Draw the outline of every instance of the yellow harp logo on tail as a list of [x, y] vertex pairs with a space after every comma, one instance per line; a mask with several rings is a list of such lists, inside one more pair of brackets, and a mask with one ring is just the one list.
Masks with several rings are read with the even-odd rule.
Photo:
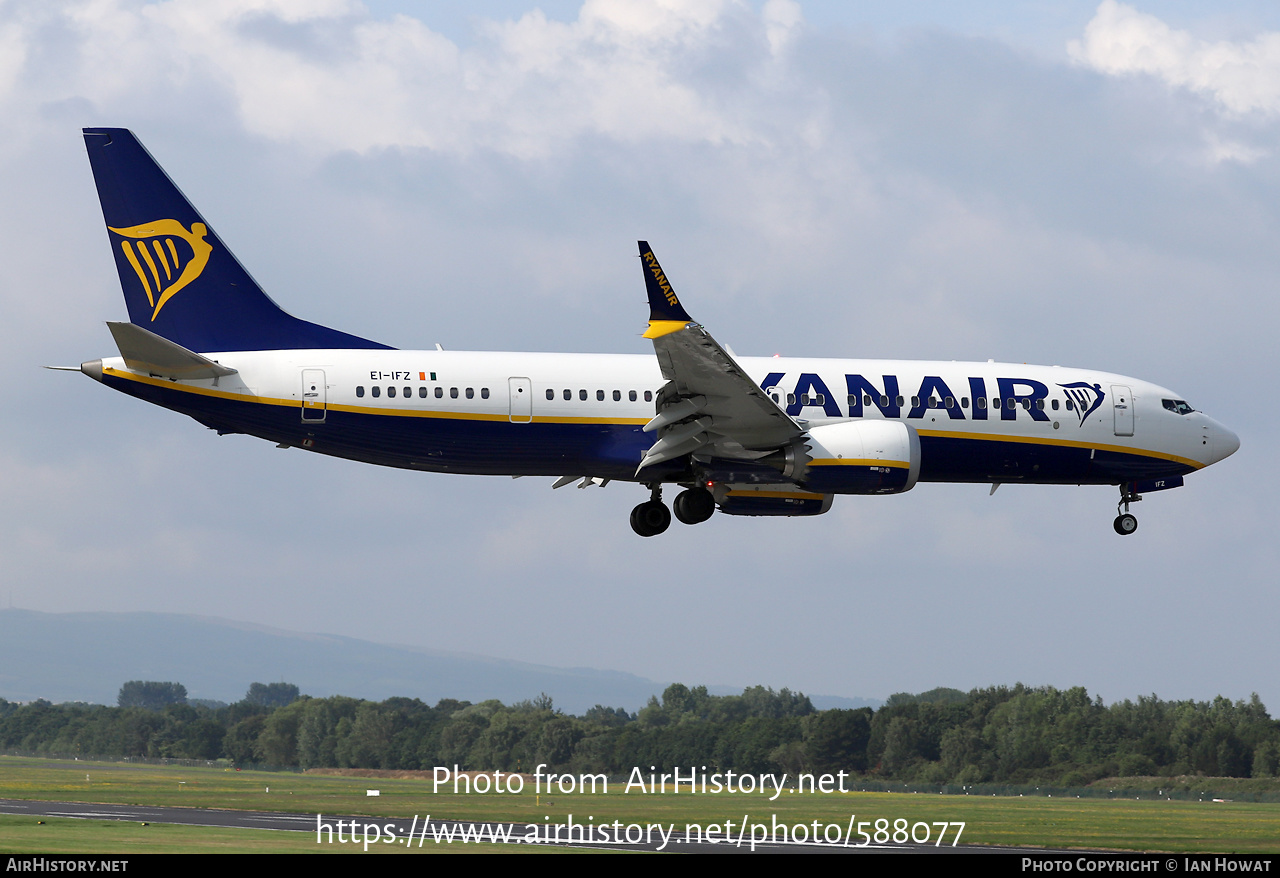
[[[198, 278], [207, 264], [213, 247], [204, 240], [209, 231], [204, 223], [193, 223], [189, 232], [175, 219], [164, 219], [127, 228], [108, 227], [110, 231], [128, 239], [120, 242], [121, 249], [140, 280], [153, 310], [151, 321], [155, 320], [164, 304], [176, 294]], [[182, 241], [186, 247], [180, 247], [175, 241]]]

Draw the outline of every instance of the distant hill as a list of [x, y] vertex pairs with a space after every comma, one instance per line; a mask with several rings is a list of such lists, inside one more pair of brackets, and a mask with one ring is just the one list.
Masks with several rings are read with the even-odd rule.
[[[191, 699], [240, 700], [252, 682], [290, 682], [298, 685], [303, 693], [318, 697], [342, 695], [378, 701], [394, 696], [415, 697], [432, 705], [444, 697], [477, 702], [495, 698], [509, 704], [547, 692], [560, 710], [579, 715], [597, 703], [636, 711], [667, 685], [623, 672], [578, 668], [559, 668], [423, 648], [379, 644], [336, 635], [300, 633], [211, 617], [143, 612], [50, 614], [12, 608], [0, 610], [0, 697], [13, 701], [81, 701], [114, 705], [121, 685], [130, 680], [174, 681], [184, 684]], [[813, 695], [813, 703], [819, 708], [877, 706], [879, 702]], [[734, 695], [742, 691], [717, 686], [713, 689]]]

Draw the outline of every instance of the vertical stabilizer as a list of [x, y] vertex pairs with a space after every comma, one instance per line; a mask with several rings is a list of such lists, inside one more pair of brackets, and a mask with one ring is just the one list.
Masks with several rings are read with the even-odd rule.
[[191, 351], [226, 351], [292, 349], [383, 349], [387, 346], [295, 318], [281, 309], [267, 296], [131, 132], [125, 129], [93, 128], [83, 133], [131, 322]]

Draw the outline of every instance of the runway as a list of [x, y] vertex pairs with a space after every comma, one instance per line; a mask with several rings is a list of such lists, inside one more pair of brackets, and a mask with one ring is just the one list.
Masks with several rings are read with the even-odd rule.
[[[317, 844], [380, 849], [403, 845], [406, 851], [479, 843], [516, 844], [658, 852], [735, 853], [880, 853], [987, 853], [1044, 855], [1051, 852], [1043, 848], [999, 849], [968, 845], [946, 846], [904, 844], [870, 845], [764, 840], [753, 840], [745, 833], [711, 839], [675, 830], [630, 833], [626, 824], [579, 824], [565, 828], [564, 824], [520, 824], [443, 820], [432, 818], [400, 818], [329, 814], [324, 815], [271, 812], [0, 799], [0, 814], [42, 817], [250, 829], [313, 834]], [[642, 830], [646, 824], [629, 824]]]

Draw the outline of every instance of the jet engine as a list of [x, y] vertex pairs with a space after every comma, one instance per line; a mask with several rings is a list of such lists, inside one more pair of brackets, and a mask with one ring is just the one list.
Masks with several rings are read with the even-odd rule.
[[797, 453], [797, 463], [808, 457], [791, 477], [807, 490], [817, 493], [859, 494], [889, 494], [905, 492], [914, 487], [919, 477], [921, 456], [919, 436], [914, 428], [899, 420], [855, 420], [814, 427], [808, 431], [802, 455]]

